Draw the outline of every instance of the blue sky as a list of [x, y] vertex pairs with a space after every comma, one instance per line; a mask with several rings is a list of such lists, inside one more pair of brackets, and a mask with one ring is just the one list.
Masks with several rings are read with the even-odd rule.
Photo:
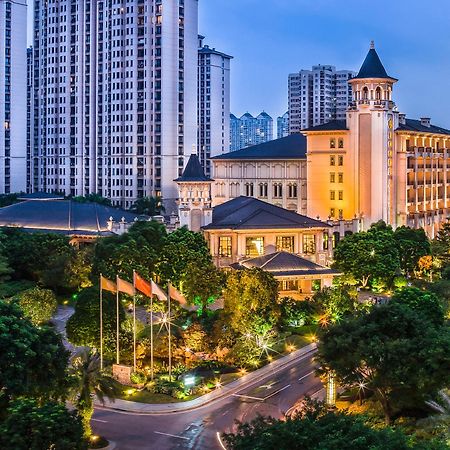
[[199, 32], [206, 36], [205, 43], [219, 50], [233, 55], [232, 66], [231, 104], [232, 112], [239, 115], [247, 111], [254, 114], [264, 110], [275, 118], [287, 110], [287, 77], [289, 73], [318, 64], [330, 64], [342, 69], [358, 70], [367, 52], [372, 39], [389, 75], [399, 79], [394, 92], [394, 98], [400, 110], [410, 117], [431, 116], [433, 122], [439, 125], [450, 127], [450, 0], [325, 0], [199, 0]]

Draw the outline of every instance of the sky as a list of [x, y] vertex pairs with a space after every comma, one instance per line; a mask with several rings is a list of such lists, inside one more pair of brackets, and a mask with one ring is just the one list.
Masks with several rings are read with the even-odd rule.
[[[436, 125], [450, 127], [450, 0], [203, 0], [199, 0], [199, 33], [206, 36], [205, 43], [233, 56], [231, 72], [231, 111], [237, 115], [249, 112], [255, 115], [264, 110], [275, 118], [287, 111], [287, 82], [288, 74], [319, 64], [329, 64], [341, 69], [358, 70], [369, 48], [370, 41], [374, 40], [377, 51], [389, 75], [400, 79], [394, 89], [394, 98], [400, 110], [412, 118], [429, 116]], [[29, 8], [29, 41], [31, 40], [32, 8]]]
[[394, 89], [394, 99], [400, 111], [406, 113], [409, 118], [431, 117], [434, 124], [450, 127], [450, 0], [203, 0], [199, 0], [199, 32], [206, 36], [205, 43], [233, 56], [231, 72], [231, 111], [238, 116], [246, 112], [257, 114], [263, 110], [269, 113], [274, 119], [287, 110], [287, 75], [317, 64], [330, 64], [338, 68], [358, 71], [369, 49], [370, 41], [374, 40], [377, 51], [389, 75], [399, 79]]

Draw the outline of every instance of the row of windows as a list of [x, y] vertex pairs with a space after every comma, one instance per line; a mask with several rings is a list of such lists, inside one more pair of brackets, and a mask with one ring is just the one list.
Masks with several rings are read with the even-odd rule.
[[[336, 139], [334, 138], [330, 138], [330, 148], [332, 149], [336, 148]], [[339, 138], [338, 141], [338, 148], [342, 149], [343, 147], [344, 149], [344, 140], [343, 138]]]
[[[336, 173], [334, 172], [330, 172], [330, 183], [336, 183]], [[339, 183], [343, 183], [343, 179], [344, 177], [342, 172], [338, 172], [337, 175], [337, 182]]]
[[[332, 190], [330, 192], [330, 200], [336, 200], [336, 191]], [[337, 191], [338, 193], [337, 199], [339, 200], [343, 200], [343, 191]]]
[[336, 161], [338, 166], [343, 166], [344, 158], [342, 155], [338, 155], [336, 160], [336, 155], [330, 155], [330, 166], [334, 166], [336, 165]]

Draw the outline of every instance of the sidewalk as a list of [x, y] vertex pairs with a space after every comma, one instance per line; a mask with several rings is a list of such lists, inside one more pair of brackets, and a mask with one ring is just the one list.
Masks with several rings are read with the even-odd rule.
[[105, 399], [105, 406], [96, 400], [95, 405], [98, 407], [103, 407], [120, 411], [124, 411], [143, 414], [163, 414], [187, 411], [205, 406], [215, 401], [229, 396], [245, 388], [248, 388], [264, 379], [296, 364], [299, 360], [316, 351], [317, 344], [313, 343], [304, 347], [276, 360], [257, 370], [249, 373], [234, 381], [218, 389], [190, 401], [182, 402], [159, 404], [151, 404], [128, 401], [129, 400], [116, 399], [113, 403]]

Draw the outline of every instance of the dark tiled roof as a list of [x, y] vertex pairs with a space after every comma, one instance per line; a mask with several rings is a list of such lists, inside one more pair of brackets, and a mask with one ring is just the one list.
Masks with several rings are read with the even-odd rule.
[[306, 159], [306, 137], [301, 134], [292, 134], [285, 137], [231, 152], [211, 158], [213, 160], [233, 160], [246, 159], [250, 160], [265, 159]]
[[32, 192], [34, 193], [23, 194], [19, 194], [18, 197], [19, 200], [56, 200], [60, 199], [61, 200], [65, 198], [62, 195], [44, 192]]
[[198, 182], [209, 181], [213, 181], [208, 177], [206, 176], [200, 162], [197, 154], [191, 154], [191, 155], [181, 177], [180, 177], [173, 181], [180, 182], [193, 182], [200, 181]]
[[285, 228], [290, 229], [309, 228], [316, 227], [325, 228], [330, 226], [326, 223], [294, 212], [251, 197], [241, 196], [213, 208], [212, 222], [203, 228], [206, 230], [211, 229], [280, 229]]
[[215, 48], [211, 48], [208, 46], [204, 46], [198, 50], [199, 53], [206, 54], [215, 54], [223, 57], [226, 58], [232, 59], [234, 57], [232, 56], [216, 50]]
[[348, 130], [346, 123], [346, 120], [332, 120], [334, 121], [327, 122], [323, 124], [307, 128], [308, 129], [301, 130], [302, 132], [305, 131], [335, 131]]
[[355, 78], [356, 79], [378, 78], [385, 79], [396, 79], [389, 76], [386, 71], [375, 49], [371, 47], [358, 73]]
[[97, 235], [111, 234], [107, 227], [107, 223], [110, 217], [115, 221], [119, 221], [124, 217], [127, 222], [133, 222], [136, 217], [136, 214], [111, 207], [94, 203], [81, 203], [69, 200], [36, 200], [32, 201], [27, 201], [11, 205], [0, 209], [0, 226], [7, 226], [21, 227], [27, 230], [61, 233], [71, 235]]
[[406, 124], [399, 124], [399, 125], [396, 131], [409, 131], [427, 133], [441, 134], [446, 135], [450, 135], [450, 130], [433, 125], [428, 126], [422, 125], [421, 121], [416, 119], [405, 119]]
[[315, 275], [328, 274], [338, 274], [338, 272], [310, 261], [295, 254], [281, 251], [250, 259], [244, 260], [231, 266], [233, 268], [237, 269], [257, 267], [271, 273], [275, 276]]

